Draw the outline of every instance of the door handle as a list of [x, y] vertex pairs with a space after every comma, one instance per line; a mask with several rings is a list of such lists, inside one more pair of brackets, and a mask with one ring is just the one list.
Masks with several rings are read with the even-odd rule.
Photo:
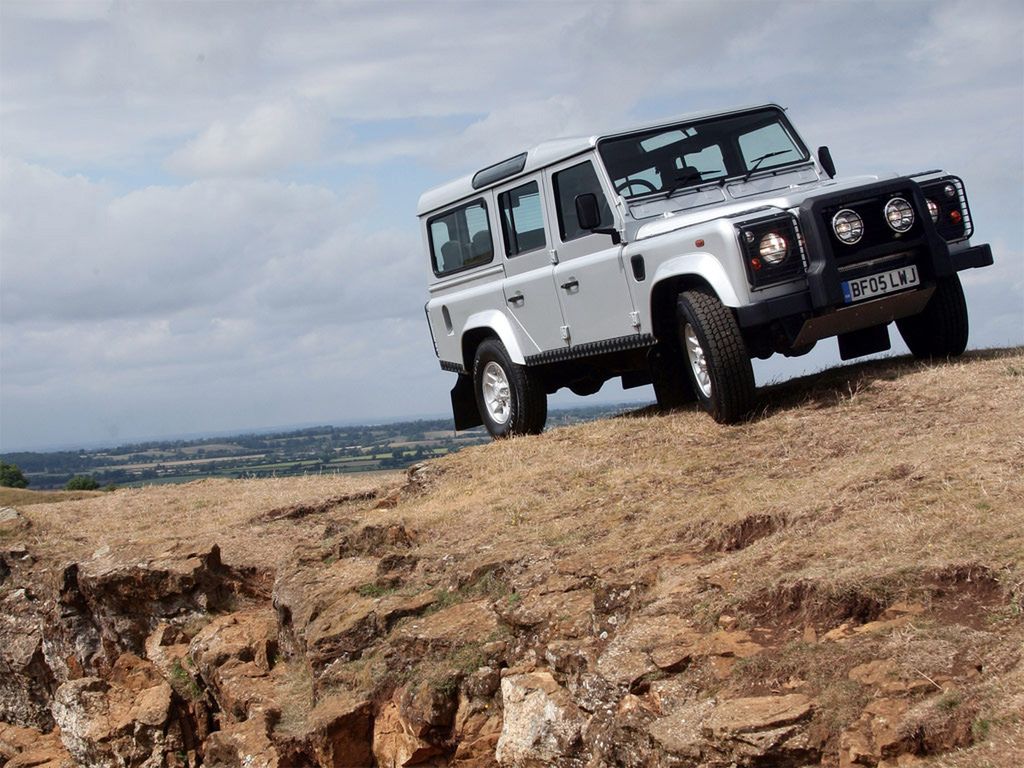
[[514, 306], [521, 306], [525, 302], [525, 298], [522, 293], [518, 293], [513, 295], [507, 299], [507, 303]]
[[570, 291], [579, 287], [579, 282], [576, 278], [571, 278], [570, 280], [564, 283], [560, 286], [563, 290]]

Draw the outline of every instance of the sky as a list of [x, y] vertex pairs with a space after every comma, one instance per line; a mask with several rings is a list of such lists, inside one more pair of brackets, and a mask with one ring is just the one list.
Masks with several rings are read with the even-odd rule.
[[[27, 450], [304, 424], [365, 423], [448, 413], [453, 378], [437, 365], [423, 313], [428, 269], [414, 208], [422, 191], [554, 137], [602, 132], [680, 113], [768, 102], [783, 104], [810, 147], [828, 143], [840, 173], [905, 173], [942, 167], [965, 178], [979, 242], [992, 243], [996, 266], [963, 273], [974, 348], [1024, 344], [1024, 5], [992, 1], [810, 2], [487, 2], [73, 2], [0, 0], [0, 451]], [[759, 382], [784, 378], [839, 362], [831, 339], [805, 358], [757, 363]], [[557, 394], [552, 406], [653, 397], [649, 388], [624, 392], [609, 382], [595, 400]], [[894, 352], [906, 351], [894, 332]]]

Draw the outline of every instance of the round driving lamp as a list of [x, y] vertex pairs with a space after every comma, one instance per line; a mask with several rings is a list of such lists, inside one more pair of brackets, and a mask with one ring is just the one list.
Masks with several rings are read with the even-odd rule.
[[907, 201], [900, 197], [894, 197], [886, 205], [884, 211], [887, 221], [892, 230], [898, 233], [905, 233], [913, 226], [914, 220], [914, 214], [913, 209]]
[[846, 244], [851, 245], [855, 244], [860, 241], [863, 236], [864, 230], [864, 223], [862, 217], [857, 213], [850, 209], [842, 209], [833, 216], [832, 224], [835, 234], [840, 241]]
[[939, 216], [939, 207], [937, 203], [930, 199], [926, 200], [930, 217], [934, 223], [937, 223]]
[[779, 264], [786, 257], [788, 250], [788, 245], [786, 240], [779, 233], [771, 232], [762, 237], [759, 244], [759, 253], [761, 258], [767, 263], [771, 265]]
[[948, 183], [944, 186], [943, 191], [947, 198], [953, 198], [956, 194], [956, 190], [953, 184]]

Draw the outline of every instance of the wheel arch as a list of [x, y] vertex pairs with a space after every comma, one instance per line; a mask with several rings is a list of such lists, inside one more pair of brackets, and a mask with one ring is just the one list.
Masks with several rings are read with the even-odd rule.
[[525, 357], [511, 324], [503, 313], [493, 310], [472, 314], [466, 321], [461, 339], [461, 351], [463, 366], [467, 372], [472, 373], [475, 352], [480, 343], [487, 338], [497, 338], [504, 346], [512, 362], [521, 365], [525, 364]]
[[656, 271], [652, 283], [650, 303], [653, 333], [660, 340], [675, 340], [676, 298], [684, 290], [701, 290], [711, 293], [725, 306], [734, 309], [743, 303], [736, 291], [725, 269], [719, 260], [711, 254], [698, 252], [672, 258], [662, 263]]

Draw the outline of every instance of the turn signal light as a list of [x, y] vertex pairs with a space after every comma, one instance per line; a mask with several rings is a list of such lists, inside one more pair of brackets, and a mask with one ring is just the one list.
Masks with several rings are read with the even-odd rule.
[[959, 210], [954, 210], [950, 212], [950, 219], [954, 224], [959, 225], [962, 220], [962, 215]]

